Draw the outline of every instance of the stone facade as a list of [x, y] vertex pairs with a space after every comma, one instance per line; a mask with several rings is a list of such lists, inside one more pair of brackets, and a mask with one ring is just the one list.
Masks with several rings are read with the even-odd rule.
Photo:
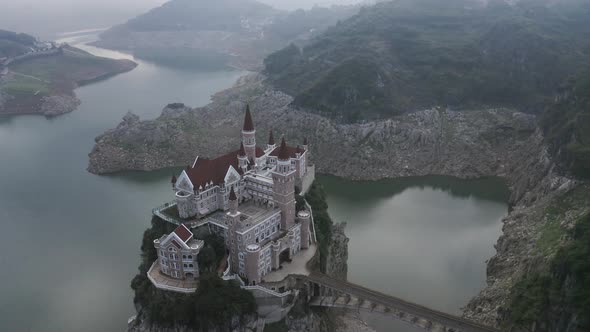
[[313, 242], [310, 219], [311, 212], [305, 211], [296, 216], [295, 186], [309, 176], [313, 177], [313, 168], [308, 166], [308, 144], [306, 139], [301, 146], [291, 147], [286, 144], [285, 138], [281, 139], [280, 146], [276, 146], [272, 132], [264, 149], [256, 146], [255, 130], [249, 106], [246, 111], [239, 150], [227, 154], [212, 160], [198, 158], [177, 177], [173, 177], [172, 181], [179, 216], [186, 221], [208, 226], [210, 231], [224, 237], [229, 253], [229, 272], [238, 276], [248, 285], [257, 285], [262, 282], [265, 275], [280, 268], [282, 262], [289, 261], [303, 249], [308, 249]]
[[161, 273], [175, 279], [186, 280], [196, 280], [199, 276], [199, 270], [197, 257], [204, 244], [202, 240], [193, 239], [193, 234], [185, 225], [179, 225], [173, 232], [153, 241], [158, 254], [158, 262]]

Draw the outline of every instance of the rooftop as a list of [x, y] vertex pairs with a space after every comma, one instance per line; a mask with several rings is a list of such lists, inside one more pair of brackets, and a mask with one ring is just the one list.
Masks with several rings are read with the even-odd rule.
[[[266, 220], [275, 214], [280, 212], [280, 209], [276, 208], [271, 208], [264, 205], [259, 205], [252, 201], [247, 202], [239, 205], [238, 210], [241, 214], [240, 220], [243, 224], [242, 231], [252, 227]], [[211, 222], [225, 227], [226, 213], [228, 212], [219, 210], [213, 213], [204, 218], [204, 222]]]

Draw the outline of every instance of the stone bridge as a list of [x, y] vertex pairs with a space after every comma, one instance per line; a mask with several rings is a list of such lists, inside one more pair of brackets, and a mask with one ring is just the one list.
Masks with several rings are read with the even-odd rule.
[[323, 274], [315, 272], [308, 276], [298, 275], [290, 275], [299, 286], [307, 286], [308, 301], [311, 306], [317, 306], [369, 311], [388, 315], [427, 330], [444, 332], [461, 331], [470, 332], [499, 331], [493, 328], [472, 321], [435, 310], [375, 291], [346, 281], [335, 279]]

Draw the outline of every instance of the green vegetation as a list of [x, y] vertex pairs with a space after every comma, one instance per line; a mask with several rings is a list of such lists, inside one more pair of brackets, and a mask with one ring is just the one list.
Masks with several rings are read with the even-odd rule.
[[553, 153], [565, 168], [569, 169], [574, 175], [585, 178], [590, 178], [590, 70], [588, 71], [583, 71], [579, 74], [571, 78], [561, 90], [560, 98], [547, 109], [540, 120], [540, 124], [544, 131], [546, 139], [550, 146]]
[[27, 95], [27, 96], [36, 94], [41, 95], [47, 95], [50, 91], [50, 85], [46, 82], [23, 76], [19, 76], [17, 75], [14, 80], [9, 81], [2, 86], [3, 90], [10, 95], [16, 96], [23, 95]]
[[[528, 273], [513, 286], [507, 325], [513, 325], [527, 329], [541, 320], [557, 326], [547, 327], [547, 330], [561, 330], [557, 325], [562, 320], [558, 318], [564, 315], [578, 314], [581, 326], [588, 326], [590, 315], [590, 258], [590, 214], [587, 214], [578, 221], [574, 229], [570, 234], [571, 240], [564, 246], [560, 248], [555, 256], [551, 259], [549, 271], [533, 271]], [[550, 232], [555, 232], [552, 225]]]
[[29, 52], [31, 47], [34, 47], [36, 42], [35, 38], [29, 35], [22, 33], [18, 34], [14, 32], [4, 30], [0, 30], [0, 58], [5, 57], [13, 57], [24, 54]]
[[198, 257], [199, 269], [202, 273], [207, 272], [215, 273], [219, 267], [226, 253], [226, 249], [225, 242], [222, 238], [214, 234], [208, 234], [203, 239], [205, 242], [205, 246], [200, 252]]
[[264, 332], [288, 332], [289, 330], [287, 325], [286, 324], [285, 320], [281, 320], [281, 321], [274, 323], [265, 325]]
[[320, 266], [322, 270], [325, 268], [326, 258], [328, 254], [330, 240], [331, 238], [332, 227], [333, 223], [328, 212], [328, 207], [326, 199], [326, 194], [322, 186], [315, 181], [305, 196], [305, 200], [309, 203], [312, 208], [316, 234], [320, 255]]
[[[248, 291], [241, 289], [238, 283], [233, 281], [227, 282], [222, 280], [214, 273], [205, 273], [201, 275], [197, 291], [193, 294], [181, 294], [162, 291], [153, 286], [146, 275], [151, 265], [157, 258], [157, 253], [153, 245], [153, 240], [160, 237], [164, 234], [171, 232], [175, 226], [155, 217], [152, 220], [152, 226], [144, 232], [141, 250], [141, 262], [138, 273], [131, 282], [131, 286], [135, 293], [134, 302], [140, 305], [146, 317], [152, 322], [161, 326], [185, 325], [197, 329], [207, 330], [210, 325], [225, 326], [236, 316], [243, 318], [256, 312], [256, 303], [252, 294]], [[222, 250], [217, 239], [210, 237], [210, 245], [214, 252]]]
[[295, 97], [294, 105], [353, 121], [382, 117], [418, 108], [445, 105], [460, 108], [484, 106], [513, 106], [537, 111], [551, 97], [556, 87], [588, 61], [590, 22], [590, 4], [582, 2], [561, 2], [549, 7], [537, 1], [522, 1], [514, 6], [502, 5], [498, 1], [485, 8], [469, 0], [401, 0], [393, 2], [384, 2], [361, 10], [359, 14], [344, 21], [327, 31], [301, 50], [293, 45], [271, 55], [265, 60], [266, 74], [274, 85]]

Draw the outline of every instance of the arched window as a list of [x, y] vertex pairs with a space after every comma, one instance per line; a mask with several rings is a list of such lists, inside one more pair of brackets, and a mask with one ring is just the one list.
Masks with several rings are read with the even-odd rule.
[[192, 255], [188, 255], [188, 259], [192, 259], [193, 258]]

